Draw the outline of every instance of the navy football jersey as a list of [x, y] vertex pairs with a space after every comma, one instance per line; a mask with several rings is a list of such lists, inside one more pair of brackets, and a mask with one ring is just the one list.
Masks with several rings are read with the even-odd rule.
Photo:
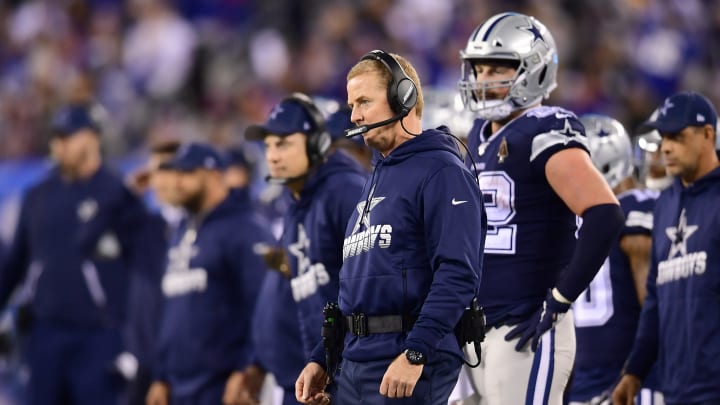
[[484, 253], [484, 270], [478, 298], [486, 313], [488, 326], [523, 318], [539, 307], [561, 271], [570, 261], [575, 244], [576, 217], [554, 191], [545, 177], [545, 165], [553, 154], [563, 149], [580, 148], [587, 151], [585, 130], [573, 113], [558, 107], [545, 107], [541, 106], [527, 111], [506, 124], [495, 134], [490, 135], [490, 122], [477, 119], [469, 135], [469, 150], [474, 161], [468, 159], [467, 164], [476, 166], [488, 221], [488, 229]]
[[624, 363], [632, 347], [641, 309], [638, 299], [629, 260], [620, 247], [620, 241], [624, 236], [641, 234], [650, 237], [652, 231], [653, 209], [655, 201], [659, 193], [651, 190], [631, 190], [617, 196], [626, 219], [624, 227], [618, 240], [610, 250], [609, 256], [589, 286], [578, 298], [573, 305], [577, 347], [574, 371], [570, 393], [570, 401], [587, 401], [609, 389], [619, 377]]

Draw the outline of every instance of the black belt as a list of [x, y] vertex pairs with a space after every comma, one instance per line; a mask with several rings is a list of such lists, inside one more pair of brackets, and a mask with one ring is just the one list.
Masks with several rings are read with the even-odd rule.
[[346, 325], [349, 332], [356, 336], [366, 336], [370, 334], [389, 333], [395, 333], [406, 332], [410, 330], [416, 321], [416, 317], [399, 315], [372, 316], [368, 316], [362, 314], [353, 314], [345, 317]]

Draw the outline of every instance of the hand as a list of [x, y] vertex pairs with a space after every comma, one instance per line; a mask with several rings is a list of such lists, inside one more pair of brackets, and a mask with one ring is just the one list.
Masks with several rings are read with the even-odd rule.
[[532, 352], [536, 350], [542, 336], [548, 331], [553, 328], [556, 323], [561, 320], [564, 315], [570, 308], [570, 304], [563, 303], [556, 300], [550, 289], [542, 306], [526, 320], [517, 324], [505, 337], [505, 341], [509, 341], [520, 335], [519, 340], [515, 347], [516, 352], [522, 351], [527, 342], [532, 338], [531, 347]]
[[169, 405], [170, 388], [166, 383], [157, 381], [152, 383], [150, 387], [146, 396], [146, 405]]
[[380, 391], [381, 395], [391, 398], [396, 398], [411, 397], [414, 389], [422, 373], [424, 365], [414, 365], [409, 363], [404, 353], [402, 353], [391, 363], [383, 377], [380, 387]]
[[637, 376], [629, 374], [625, 374], [615, 388], [612, 394], [612, 403], [618, 405], [634, 405], [634, 399], [640, 389], [641, 383], [640, 379]]
[[288, 258], [286, 253], [284, 249], [280, 247], [268, 247], [266, 251], [262, 255], [265, 265], [270, 269], [276, 270], [286, 277], [290, 278], [292, 277], [289, 264]]
[[142, 195], [149, 187], [151, 172], [146, 169], [142, 169], [132, 173], [126, 177], [126, 185], [131, 191], [137, 195]]
[[259, 393], [264, 377], [264, 372], [255, 366], [251, 366], [243, 372], [233, 372], [227, 380], [223, 397], [223, 405], [255, 405], [259, 404]]
[[324, 391], [328, 383], [329, 379], [327, 373], [317, 362], [309, 362], [302, 371], [295, 384], [295, 388], [296, 400], [304, 404], [319, 405], [325, 405], [330, 403], [330, 396]]

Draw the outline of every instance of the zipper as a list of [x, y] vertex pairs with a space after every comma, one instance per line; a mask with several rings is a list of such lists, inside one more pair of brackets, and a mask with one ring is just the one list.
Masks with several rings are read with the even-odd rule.
[[101, 309], [105, 307], [107, 301], [105, 292], [102, 286], [97, 269], [91, 261], [84, 261], [82, 265], [82, 272], [91, 297], [96, 306]]

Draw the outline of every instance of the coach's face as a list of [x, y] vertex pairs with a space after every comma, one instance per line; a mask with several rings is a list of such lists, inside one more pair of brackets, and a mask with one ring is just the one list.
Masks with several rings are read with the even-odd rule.
[[[357, 125], [364, 125], [376, 123], [395, 116], [387, 100], [387, 85], [380, 74], [375, 71], [369, 71], [353, 77], [347, 83], [348, 103], [352, 110], [351, 121]], [[399, 144], [399, 138], [397, 134], [398, 121], [394, 123], [370, 130], [363, 135], [366, 144], [377, 150], [385, 156]]]
[[711, 137], [712, 130], [710, 126], [706, 125], [705, 127], [687, 127], [675, 134], [662, 134], [661, 151], [664, 157], [666, 170], [669, 175], [678, 176], [686, 183], [692, 183], [697, 179], [699, 170], [699, 161], [704, 149], [709, 148], [714, 150], [714, 138]]
[[266, 135], [264, 139], [265, 149], [265, 155], [271, 177], [277, 179], [290, 179], [302, 176], [308, 172], [309, 168], [309, 161], [306, 148], [307, 136], [303, 133], [295, 133], [290, 135], [281, 136], [270, 134]]

